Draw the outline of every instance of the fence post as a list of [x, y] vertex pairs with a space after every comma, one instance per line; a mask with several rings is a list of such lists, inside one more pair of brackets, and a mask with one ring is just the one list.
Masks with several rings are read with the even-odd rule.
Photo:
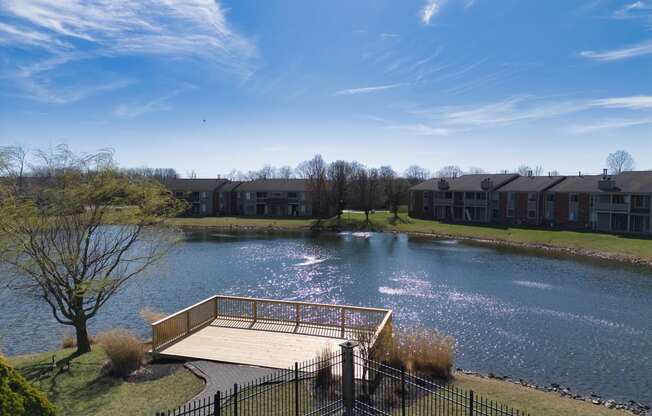
[[301, 304], [297, 303], [295, 305], [295, 322], [298, 328], [299, 324], [300, 326], [301, 316], [300, 305]]
[[299, 377], [298, 364], [299, 363], [295, 362], [294, 371], [294, 384], [295, 406], [295, 416], [299, 416]]
[[357, 344], [349, 341], [340, 344], [342, 352], [342, 394], [344, 409], [344, 416], [354, 416], [355, 400], [355, 376], [354, 353], [353, 355], [354, 349]]
[[255, 300], [253, 300], [252, 310], [253, 314], [253, 321], [256, 322], [257, 320], [257, 301]]
[[233, 401], [234, 409], [234, 416], [238, 416], [238, 385], [236, 382], [234, 385]]
[[214, 404], [213, 415], [216, 416], [220, 416], [221, 414], [221, 393], [219, 390], [214, 396]]
[[406, 415], [406, 392], [405, 373], [405, 369], [402, 365], [401, 370], [401, 415], [404, 416]]
[[218, 315], [218, 300], [217, 295], [214, 299], [213, 312], [214, 318], [217, 319]]
[[341, 310], [341, 318], [340, 316], [341, 324], [341, 338], [344, 338], [345, 336], [345, 325], [346, 321], [345, 318], [345, 308], [342, 307]]
[[190, 311], [186, 311], [185, 313], [186, 317], [186, 334], [189, 334], [191, 329]]
[[474, 394], [473, 390], [470, 390], [469, 393], [469, 416], [473, 416], [474, 414]]

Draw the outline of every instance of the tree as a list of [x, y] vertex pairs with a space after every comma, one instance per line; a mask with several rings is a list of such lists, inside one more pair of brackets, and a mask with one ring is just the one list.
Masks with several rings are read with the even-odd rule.
[[398, 213], [399, 207], [407, 194], [409, 186], [408, 182], [402, 178], [398, 178], [396, 172], [389, 166], [381, 166], [380, 171], [380, 182], [390, 210], [394, 215], [394, 219], [398, 219]]
[[302, 178], [307, 180], [313, 203], [313, 213], [318, 217], [323, 217], [328, 213], [327, 206], [326, 171], [326, 164], [321, 155], [317, 154], [310, 160], [302, 162], [297, 168], [297, 172], [300, 176]]
[[483, 169], [479, 167], [469, 167], [466, 173], [467, 174], [483, 174], [487, 172]]
[[448, 165], [440, 169], [437, 173], [437, 177], [442, 178], [455, 178], [461, 176], [463, 173], [462, 169], [459, 166], [455, 165]]
[[23, 290], [42, 299], [49, 307], [58, 323], [75, 327], [78, 354], [90, 352], [87, 324], [122, 287], [126, 282], [139, 275], [164, 255], [171, 242], [162, 234], [156, 232], [150, 227], [185, 210], [185, 203], [178, 200], [157, 181], [145, 178], [131, 178], [118, 172], [113, 166], [111, 153], [105, 151], [92, 155], [76, 157], [65, 147], [59, 147], [52, 155], [41, 153], [45, 164], [39, 171], [52, 173], [24, 194], [18, 194], [13, 187], [2, 187], [0, 193], [0, 261], [11, 274], [9, 286], [17, 290]]
[[530, 166], [526, 165], [522, 164], [524, 165], [520, 165], [516, 170], [516, 174], [517, 173], [522, 176], [528, 176], [532, 169]]
[[407, 180], [411, 186], [413, 186], [430, 178], [430, 171], [417, 165], [411, 165], [404, 171], [404, 176]]
[[290, 179], [294, 178], [294, 170], [292, 167], [288, 166], [281, 166], [277, 171], [277, 177], [281, 179]]
[[621, 150], [609, 154], [606, 160], [606, 163], [610, 173], [616, 175], [626, 171], [632, 171], [635, 167], [635, 163], [633, 158], [627, 151]]
[[339, 225], [341, 219], [341, 215], [345, 205], [350, 181], [352, 173], [352, 165], [348, 162], [343, 160], [339, 160], [329, 164], [327, 171], [327, 178], [330, 183], [330, 198], [332, 203], [336, 208], [336, 212], [338, 224]]
[[12, 178], [15, 182], [19, 189], [22, 189], [24, 176], [27, 165], [27, 160], [29, 153], [26, 148], [21, 145], [15, 145], [11, 146], [4, 146], [0, 147], [0, 176]]
[[352, 174], [352, 200], [355, 207], [365, 213], [365, 219], [367, 226], [369, 223], [369, 213], [375, 208], [379, 195], [378, 191], [380, 179], [380, 174], [378, 169], [375, 168], [367, 169], [364, 165], [354, 164]]

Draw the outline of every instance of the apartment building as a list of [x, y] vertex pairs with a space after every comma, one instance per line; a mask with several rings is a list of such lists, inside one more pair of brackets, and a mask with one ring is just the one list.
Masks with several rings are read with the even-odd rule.
[[241, 181], [229, 181], [217, 189], [217, 215], [222, 216], [234, 216], [240, 214], [239, 207], [239, 198], [238, 187], [245, 182]]
[[308, 185], [308, 181], [303, 179], [265, 179], [241, 183], [236, 189], [239, 215], [250, 216], [293, 217], [312, 217], [312, 200]]
[[499, 188], [499, 215], [495, 218], [499, 223], [506, 224], [529, 225], [533, 226], [544, 225], [545, 209], [545, 192], [552, 187], [564, 180], [564, 176], [534, 176], [530, 171], [527, 176], [521, 176]]
[[612, 176], [605, 170], [602, 175], [581, 175], [567, 178], [562, 182], [552, 187], [548, 190], [546, 199], [554, 208], [547, 209], [554, 214], [550, 218], [551, 223], [560, 227], [597, 230], [606, 232], [648, 234], [652, 233], [652, 171], [631, 171]]
[[165, 184], [175, 197], [186, 200], [190, 206], [184, 215], [191, 216], [212, 216], [217, 215], [217, 189], [229, 182], [224, 179], [190, 179], [172, 178], [167, 180]]
[[409, 213], [413, 217], [425, 219], [433, 219], [459, 222], [490, 223], [498, 213], [498, 200], [496, 190], [514, 180], [518, 178], [518, 174], [474, 174], [451, 178], [431, 179], [415, 186], [410, 189]]

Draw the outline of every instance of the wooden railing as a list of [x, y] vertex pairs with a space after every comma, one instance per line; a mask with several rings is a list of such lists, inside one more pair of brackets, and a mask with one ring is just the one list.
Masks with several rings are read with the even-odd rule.
[[384, 309], [300, 302], [216, 295], [175, 313], [152, 324], [152, 351], [156, 352], [208, 325], [218, 318], [250, 321], [254, 323], [258, 321], [333, 328], [337, 328], [341, 338], [345, 338], [348, 332], [361, 330], [372, 332], [376, 338], [389, 334], [391, 337], [392, 325], [392, 310]]

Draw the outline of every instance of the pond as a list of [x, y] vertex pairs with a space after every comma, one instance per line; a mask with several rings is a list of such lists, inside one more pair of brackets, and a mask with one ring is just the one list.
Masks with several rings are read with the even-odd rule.
[[[272, 298], [393, 308], [397, 327], [427, 326], [454, 337], [457, 342], [456, 367], [524, 379], [536, 384], [558, 383], [580, 393], [598, 392], [603, 397], [652, 403], [652, 274], [651, 270], [562, 258], [535, 256], [525, 252], [474, 246], [459, 242], [386, 234], [374, 234], [367, 240], [347, 234], [296, 235], [286, 236], [230, 235], [206, 231], [186, 234], [184, 240], [167, 258], [165, 262], [130, 284], [92, 321], [91, 328], [94, 332], [118, 326], [130, 328], [142, 336], [149, 336], [149, 329], [137, 313], [143, 306], [170, 313], [217, 293]], [[57, 349], [65, 329], [55, 322], [44, 305], [36, 299], [4, 290], [0, 294], [0, 333], [5, 354], [16, 354]]]

